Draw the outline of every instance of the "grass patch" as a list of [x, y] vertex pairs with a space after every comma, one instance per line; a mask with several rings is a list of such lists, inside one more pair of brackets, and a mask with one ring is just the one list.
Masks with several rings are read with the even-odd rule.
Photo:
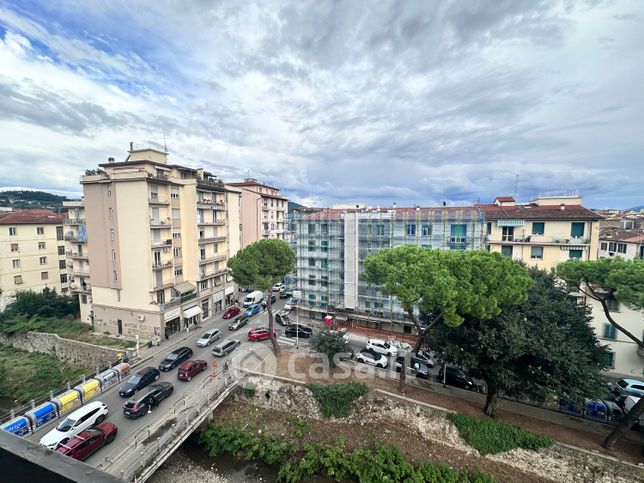
[[91, 368], [74, 366], [59, 360], [53, 356], [35, 352], [31, 353], [6, 345], [0, 344], [0, 396], [17, 400], [20, 405], [26, 403], [33, 399], [37, 399], [46, 395], [50, 390], [57, 391], [63, 389], [67, 381], [74, 382], [84, 374], [92, 373]]
[[482, 455], [489, 454], [495, 454], [517, 448], [536, 450], [553, 445], [553, 440], [547, 437], [536, 434], [513, 425], [489, 419], [473, 417], [464, 414], [452, 413], [447, 416], [456, 426], [461, 437], [472, 447], [478, 450]]
[[311, 391], [318, 402], [322, 413], [326, 417], [343, 417], [347, 415], [351, 403], [360, 397], [366, 395], [369, 390], [367, 384], [356, 382], [349, 382], [345, 383], [335, 383], [326, 385], [311, 383], [307, 383], [306, 387]]

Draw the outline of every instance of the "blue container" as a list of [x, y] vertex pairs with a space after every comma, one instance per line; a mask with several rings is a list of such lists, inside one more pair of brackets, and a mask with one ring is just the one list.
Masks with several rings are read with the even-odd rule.
[[19, 416], [3, 424], [0, 428], [1, 429], [19, 436], [25, 436], [31, 432], [31, 424], [29, 419], [23, 416]]
[[57, 418], [58, 416], [57, 406], [51, 402], [47, 402], [40, 405], [35, 408], [24, 413], [24, 416], [28, 418], [31, 422], [34, 430], [42, 426], [52, 420]]

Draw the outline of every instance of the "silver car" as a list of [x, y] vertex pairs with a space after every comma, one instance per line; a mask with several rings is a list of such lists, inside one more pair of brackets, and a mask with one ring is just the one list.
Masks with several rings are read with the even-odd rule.
[[223, 336], [219, 329], [211, 329], [205, 333], [198, 339], [197, 343], [198, 347], [206, 347]]

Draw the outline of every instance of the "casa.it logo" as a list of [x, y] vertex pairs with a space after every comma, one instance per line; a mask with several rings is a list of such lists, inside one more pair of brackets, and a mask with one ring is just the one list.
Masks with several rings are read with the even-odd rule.
[[269, 346], [258, 344], [244, 350], [232, 358], [230, 368], [232, 376], [241, 381], [248, 373], [245, 371], [250, 371], [260, 373], [266, 378], [271, 378], [277, 374], [277, 361], [273, 352]]

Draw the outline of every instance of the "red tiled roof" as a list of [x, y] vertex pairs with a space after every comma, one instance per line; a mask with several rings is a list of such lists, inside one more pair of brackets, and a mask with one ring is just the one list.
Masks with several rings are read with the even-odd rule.
[[5, 225], [28, 224], [53, 224], [62, 225], [66, 215], [59, 213], [55, 213], [49, 210], [37, 209], [33, 210], [26, 210], [16, 211], [8, 213], [4, 216], [0, 217], [0, 224]]
[[226, 183], [232, 186], [241, 187], [249, 187], [254, 186], [267, 188], [272, 189], [279, 191], [279, 188], [274, 187], [260, 182], [254, 181], [245, 181], [241, 182], [238, 182]]
[[600, 215], [580, 205], [564, 205], [564, 210], [558, 205], [539, 206], [535, 204], [508, 206], [500, 206], [493, 204], [485, 204], [480, 206], [488, 220], [511, 219], [550, 220], [598, 220], [603, 218]]
[[644, 235], [640, 235], [638, 236], [627, 238], [620, 240], [628, 243], [644, 243]]
[[514, 197], [510, 196], [497, 196], [495, 199], [495, 201], [508, 202], [513, 202], [515, 201]]

